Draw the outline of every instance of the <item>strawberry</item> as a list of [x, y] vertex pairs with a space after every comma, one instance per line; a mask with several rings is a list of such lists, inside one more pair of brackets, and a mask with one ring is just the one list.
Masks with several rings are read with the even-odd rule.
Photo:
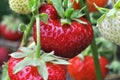
[[114, 7], [112, 8], [114, 9], [108, 10], [107, 11], [105, 14], [104, 13], [102, 17], [101, 15], [101, 19], [100, 17], [97, 23], [97, 26], [102, 36], [112, 42], [118, 45], [120, 45], [120, 26], [119, 28], [120, 20], [119, 22], [120, 16], [119, 18], [120, 14], [119, 8], [120, 6], [119, 5], [120, 1], [118, 1]]
[[[82, 58], [81, 58], [78, 56], [77, 56], [73, 58], [68, 61], [72, 64], [70, 65], [68, 65], [68, 71], [73, 79], [76, 80], [96, 80], [96, 76], [95, 71], [93, 57], [91, 56], [85, 56]], [[101, 56], [99, 60], [100, 62], [100, 66], [102, 74], [102, 76], [104, 79], [107, 74], [108, 70], [106, 67], [108, 65], [108, 61], [105, 57]]]
[[[50, 18], [49, 17], [48, 22], [47, 24], [41, 21], [40, 27], [41, 37], [41, 46], [42, 50], [45, 50], [43, 51], [48, 52], [55, 51], [55, 55], [61, 56], [62, 57], [71, 58], [77, 55], [78, 54], [87, 47], [90, 43], [93, 37], [93, 31], [90, 23], [84, 18], [80, 18], [76, 19], [79, 21], [80, 19], [80, 22], [74, 21], [76, 20], [71, 20], [70, 24], [64, 24], [60, 21], [62, 20], [60, 15], [63, 15], [59, 13], [58, 12], [58, 10], [56, 11], [54, 9], [52, 6], [50, 10], [47, 6], [46, 9], [40, 8], [41, 13], [44, 12], [48, 14]], [[36, 24], [34, 24], [33, 32], [33, 36], [36, 43]], [[59, 17], [59, 18], [57, 18], [55, 17], [58, 17], [58, 16], [52, 15], [55, 14], [59, 14]], [[81, 21], [85, 23], [87, 24], [80, 23]], [[57, 13], [51, 13], [53, 12], [57, 12]], [[53, 19], [54, 16], [55, 18], [57, 19]]]
[[19, 40], [23, 37], [22, 36], [23, 33], [17, 30], [19, 23], [21, 23], [21, 21], [20, 20], [16, 18], [16, 19], [11, 16], [4, 16], [2, 23], [0, 25], [0, 31], [2, 36], [6, 39], [13, 41]]
[[[85, 0], [88, 7], [89, 12], [94, 12], [98, 11], [96, 7], [95, 8], [94, 3], [99, 6], [101, 7], [105, 7], [107, 4], [108, 0], [100, 0], [102, 1], [96, 0]], [[76, 9], [80, 9], [81, 7], [80, 6], [80, 2], [75, 2], [78, 0], [71, 0], [73, 3], [73, 8]]]
[[4, 63], [2, 62], [6, 62], [9, 58], [8, 56], [9, 52], [7, 48], [5, 47], [0, 47], [0, 66]]
[[98, 11], [96, 7], [95, 8], [94, 3], [99, 6], [101, 7], [105, 7], [106, 3], [107, 5], [108, 0], [86, 0], [86, 1], [88, 8], [89, 11], [92, 12]]
[[52, 4], [49, 4], [48, 3], [41, 5], [41, 7], [39, 9], [40, 14], [41, 13], [45, 13], [49, 15], [49, 18], [54, 19], [55, 19], [59, 18], [59, 14], [58, 16], [57, 12]]
[[36, 55], [36, 46], [32, 46], [31, 48], [24, 47], [20, 47], [18, 51], [11, 54], [11, 57], [9, 61], [8, 62], [8, 72], [10, 79], [11, 80], [24, 80], [22, 79], [27, 80], [66, 80], [66, 69], [64, 65], [65, 64], [70, 64], [67, 61], [63, 60], [58, 57], [53, 55], [53, 52], [48, 54], [48, 53], [41, 52], [41, 57], [37, 58], [36, 59], [35, 53]]
[[30, 4], [28, 3], [32, 0], [9, 0], [9, 4], [11, 9], [15, 12], [21, 14], [26, 14], [31, 13], [31, 11], [28, 5]]
[[[10, 58], [8, 65], [8, 71], [10, 79], [11, 80], [24, 80], [22, 79], [27, 80], [43, 80], [42, 76], [40, 76], [38, 72], [37, 67], [33, 66], [27, 66], [19, 72], [17, 74], [13, 74], [13, 70], [15, 65], [21, 61], [23, 59], [20, 59]], [[66, 80], [66, 71], [64, 67], [64, 66], [57, 65], [50, 63], [45, 64], [47, 65], [48, 73], [49, 77], [48, 80]]]

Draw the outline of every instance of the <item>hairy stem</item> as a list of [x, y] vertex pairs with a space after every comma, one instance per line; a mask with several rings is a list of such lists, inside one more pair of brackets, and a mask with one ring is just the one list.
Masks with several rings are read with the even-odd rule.
[[[92, 55], [93, 53], [94, 64], [96, 71], [97, 80], [104, 80], [102, 78], [102, 74], [101, 73], [99, 61], [97, 48], [95, 38], [94, 36], [91, 44]], [[85, 15], [86, 13], [86, 18], [91, 22], [90, 20], [88, 8], [84, 9]], [[86, 0], [79, 0], [80, 2], [81, 7], [87, 6], [86, 5], [86, 3], [84, 1]]]
[[24, 31], [24, 32], [21, 44], [20, 43], [20, 47], [25, 46], [26, 46], [28, 39], [29, 36], [32, 29], [33, 24], [35, 20], [34, 16], [33, 18], [32, 16], [31, 20], [26, 29], [26, 31]]

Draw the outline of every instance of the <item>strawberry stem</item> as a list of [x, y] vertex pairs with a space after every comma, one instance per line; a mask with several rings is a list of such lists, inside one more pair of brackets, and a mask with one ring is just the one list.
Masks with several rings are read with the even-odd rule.
[[[95, 68], [96, 70], [96, 74], [97, 80], [104, 80], [102, 78], [102, 74], [101, 73], [99, 60], [98, 55], [97, 47], [95, 39], [95, 38], [94, 36], [91, 44], [91, 48], [93, 56]], [[85, 15], [87, 19], [91, 22], [90, 19], [88, 8], [86, 8], [85, 7], [84, 12], [87, 14]], [[83, 7], [87, 5], [84, 1], [85, 0], [79, 0], [80, 2], [81, 7]]]
[[39, 58], [40, 56], [40, 48], [41, 50], [40, 43], [40, 19], [38, 14], [36, 17], [36, 21], [37, 33], [37, 50], [36, 57]]
[[39, 8], [39, 4], [40, 0], [35, 0], [35, 5], [34, 3], [35, 9], [35, 11], [33, 13], [36, 19], [36, 24], [37, 32], [36, 30], [37, 38], [37, 47], [36, 51], [37, 51], [35, 55], [37, 57], [35, 58], [40, 58], [40, 53], [41, 55], [40, 50], [41, 52], [40, 41], [40, 23], [39, 10], [38, 12]]
[[33, 18], [32, 16], [31, 20], [26, 29], [26, 31], [24, 31], [24, 32], [21, 44], [20, 43], [20, 47], [25, 46], [26, 46], [28, 39], [29, 36], [32, 29], [33, 24], [35, 20], [34, 16]]

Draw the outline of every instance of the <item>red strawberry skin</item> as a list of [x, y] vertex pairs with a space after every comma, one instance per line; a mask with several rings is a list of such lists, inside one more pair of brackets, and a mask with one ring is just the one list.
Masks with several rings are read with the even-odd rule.
[[[81, 60], [79, 57], [75, 57], [69, 60], [69, 61], [71, 64], [72, 65], [68, 65], [68, 72], [70, 73], [71, 77], [73, 77], [74, 80], [97, 80], [96, 77], [94, 65], [93, 57], [89, 56], [85, 56], [84, 59], [85, 60]], [[108, 70], [108, 68], [107, 70], [106, 65], [108, 65], [108, 60], [104, 57], [100, 57], [99, 62], [100, 60], [100, 66], [102, 74], [102, 76], [104, 79], [107, 74]]]
[[[71, 58], [75, 56], [81, 52], [83, 50], [91, 43], [93, 36], [93, 32], [92, 28], [90, 24], [85, 18], [81, 18], [81, 20], [85, 21], [87, 23], [86, 25], [79, 23], [75, 21], [72, 21], [71, 25], [62, 25], [60, 21], [60, 19], [52, 20], [54, 19], [49, 19], [48, 24], [46, 24], [42, 22], [41, 23], [40, 27], [41, 33], [41, 47], [44, 51], [48, 52], [53, 51], [55, 51], [55, 55], [61, 56], [62, 57]], [[36, 24], [34, 24], [34, 28], [33, 31], [34, 29], [33, 35], [35, 42], [36, 40]]]
[[57, 12], [52, 4], [45, 3], [47, 4], [43, 4], [39, 9], [40, 14], [41, 13], [45, 13], [48, 14], [49, 18], [54, 19], [60, 18], [59, 17], [57, 13]]
[[7, 48], [5, 47], [0, 47], [0, 67], [5, 61], [6, 63], [9, 58], [8, 56], [9, 52]]
[[16, 41], [21, 39], [23, 34], [22, 32], [16, 31], [14, 32], [11, 30], [6, 29], [6, 25], [0, 25], [0, 30], [1, 34], [5, 39], [13, 41]]
[[[19, 72], [17, 74], [13, 74], [13, 70], [16, 64], [22, 60], [23, 59], [19, 59], [11, 58], [10, 59], [8, 63], [8, 72], [10, 79], [11, 80], [43, 80], [43, 79], [39, 74], [37, 68], [38, 67], [31, 66], [27, 66]], [[53, 63], [47, 63], [47, 67], [49, 76], [48, 80], [66, 80], [66, 71], [64, 66], [52, 64]]]

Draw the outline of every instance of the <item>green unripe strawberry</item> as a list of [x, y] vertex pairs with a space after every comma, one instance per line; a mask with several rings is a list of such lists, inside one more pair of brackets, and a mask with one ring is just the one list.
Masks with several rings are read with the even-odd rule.
[[15, 12], [21, 14], [26, 14], [31, 13], [31, 11], [28, 5], [30, 1], [31, 0], [9, 0], [9, 4], [11, 9]]
[[120, 11], [118, 5], [119, 7], [120, 5], [119, 5], [120, 1], [118, 2], [117, 3], [114, 7], [113, 9], [106, 11], [108, 12], [104, 14], [98, 21], [98, 22], [97, 26], [102, 36], [105, 38], [118, 45], [120, 45]]

